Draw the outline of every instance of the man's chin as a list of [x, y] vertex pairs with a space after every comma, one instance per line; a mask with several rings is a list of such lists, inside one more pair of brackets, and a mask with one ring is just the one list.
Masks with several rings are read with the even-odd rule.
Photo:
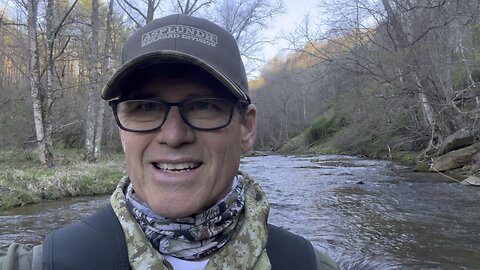
[[193, 192], [186, 190], [181, 191], [179, 190], [175, 190], [165, 191], [164, 189], [160, 190], [153, 188], [152, 187], [146, 195], [146, 202], [148, 205], [156, 214], [166, 218], [177, 218], [188, 217], [203, 211], [202, 210], [203, 206], [203, 202], [195, 199], [202, 195], [194, 195]]

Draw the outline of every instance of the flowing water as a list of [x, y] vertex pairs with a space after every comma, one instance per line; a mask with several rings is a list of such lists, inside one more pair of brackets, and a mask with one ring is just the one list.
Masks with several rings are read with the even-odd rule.
[[[317, 248], [330, 254], [345, 269], [480, 269], [480, 188], [463, 186], [439, 174], [415, 173], [410, 168], [386, 161], [370, 160], [347, 156], [286, 156], [272, 155], [261, 157], [249, 157], [242, 159], [241, 169], [255, 177], [267, 194], [271, 205], [270, 222], [302, 235], [312, 241]], [[51, 230], [85, 217], [108, 201], [108, 197], [103, 196], [42, 203], [37, 205], [18, 208], [0, 213], [0, 246], [7, 246], [10, 242], [37, 243]]]

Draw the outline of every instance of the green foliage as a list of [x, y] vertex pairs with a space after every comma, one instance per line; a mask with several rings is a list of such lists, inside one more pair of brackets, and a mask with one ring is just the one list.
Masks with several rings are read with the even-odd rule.
[[301, 133], [300, 135], [294, 137], [290, 140], [284, 145], [277, 150], [279, 152], [291, 153], [296, 152], [308, 152], [307, 148], [307, 144], [305, 138], [305, 133]]
[[[382, 99], [371, 98], [363, 102], [363, 106], [355, 106], [355, 104], [346, 104], [342, 106], [336, 106], [328, 112], [315, 119], [303, 134], [292, 139], [278, 151], [285, 152], [294, 152], [328, 154], [349, 154], [360, 155], [378, 158], [388, 158], [410, 162], [417, 156], [416, 152], [424, 147], [425, 135], [418, 131], [412, 133], [411, 121], [417, 116], [411, 101], [406, 100], [405, 104], [410, 110], [400, 106], [392, 107]], [[378, 113], [371, 114], [372, 110]], [[348, 99], [342, 98], [342, 102]], [[349, 117], [348, 122], [345, 117]]]
[[310, 151], [321, 154], [348, 154], [345, 152], [343, 152], [336, 148], [334, 144], [334, 140], [332, 138], [322, 143], [315, 145], [310, 148]]
[[426, 140], [421, 132], [414, 133], [408, 128], [409, 120], [406, 114], [396, 114], [385, 119], [380, 115], [376, 115], [369, 117], [363, 117], [361, 122], [358, 118], [356, 123], [345, 127], [340, 131], [336, 133], [332, 140], [335, 148], [340, 152], [377, 158], [385, 158], [406, 161], [410, 161], [415, 158], [408, 153], [413, 153], [426, 146], [422, 143]]
[[118, 169], [104, 168], [97, 168], [92, 174], [85, 177], [76, 181], [77, 187], [79, 194], [84, 195], [95, 195], [108, 194], [112, 193], [117, 184], [123, 175], [122, 171], [118, 171]]
[[[462, 90], [468, 87], [471, 83], [468, 77], [468, 73], [463, 69], [457, 69], [452, 75], [453, 90]], [[475, 69], [471, 71], [471, 75], [474, 82], [480, 82], [480, 70]]]
[[305, 131], [305, 138], [307, 143], [310, 144], [323, 139], [331, 135], [340, 130], [344, 123], [344, 119], [337, 119], [336, 115], [333, 114], [329, 115], [323, 115], [315, 119]]

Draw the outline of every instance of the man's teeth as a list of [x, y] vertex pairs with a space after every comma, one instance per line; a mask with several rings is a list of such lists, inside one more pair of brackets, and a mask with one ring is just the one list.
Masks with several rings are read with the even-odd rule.
[[195, 163], [191, 162], [193, 163], [177, 163], [173, 164], [165, 163], [154, 163], [154, 165], [157, 169], [164, 170], [172, 171], [189, 170], [197, 168], [200, 164], [199, 163]]

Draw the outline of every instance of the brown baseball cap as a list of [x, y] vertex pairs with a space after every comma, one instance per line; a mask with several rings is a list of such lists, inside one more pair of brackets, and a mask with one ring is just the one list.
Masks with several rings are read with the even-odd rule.
[[115, 100], [121, 95], [123, 82], [128, 79], [131, 72], [154, 64], [182, 63], [191, 64], [199, 67], [206, 71], [218, 80], [237, 97], [242, 100], [249, 100], [248, 93], [248, 83], [245, 70], [236, 41], [232, 35], [221, 27], [205, 19], [180, 14], [176, 14], [154, 20], [139, 29], [129, 37], [124, 45], [122, 53], [121, 66], [108, 81], [102, 92], [102, 99], [107, 100]]

